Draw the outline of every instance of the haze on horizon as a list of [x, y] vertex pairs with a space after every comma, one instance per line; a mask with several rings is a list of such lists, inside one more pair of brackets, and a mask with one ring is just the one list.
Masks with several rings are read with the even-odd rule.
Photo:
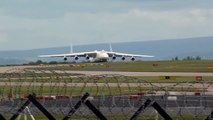
[[136, 0], [132, 1], [124, 0], [93, 0], [89, 1], [83, 0], [65, 0], [61, 1], [53, 0], [38, 0], [34, 1], [24, 0], [16, 0], [10, 1], [0, 0], [0, 51], [5, 50], [20, 50], [51, 47], [66, 46], [71, 44], [78, 45], [83, 44], [104, 43], [108, 42], [112, 43], [119, 42], [142, 41], [170, 39], [196, 37], [209, 36], [213, 36], [213, 0], [208, 0], [203, 1], [197, 0]]

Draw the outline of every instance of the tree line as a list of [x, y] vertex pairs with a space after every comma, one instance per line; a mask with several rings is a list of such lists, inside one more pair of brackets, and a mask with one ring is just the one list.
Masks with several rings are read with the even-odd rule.
[[196, 57], [192, 56], [188, 56], [184, 58], [180, 59], [180, 57], [179, 59], [177, 55], [176, 57], [171, 59], [174, 61], [182, 60], [187, 61], [197, 60], [201, 60], [203, 59], [199, 56], [194, 56]]
[[27, 64], [31, 65], [35, 65], [48, 64], [64, 64], [68, 62], [59, 62], [55, 61], [45, 62], [41, 60], [36, 60], [38, 61], [32, 62], [32, 61]]

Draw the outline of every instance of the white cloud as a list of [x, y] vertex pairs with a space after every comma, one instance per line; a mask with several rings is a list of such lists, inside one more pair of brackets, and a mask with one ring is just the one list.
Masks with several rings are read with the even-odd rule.
[[8, 37], [5, 33], [1, 32], [0, 33], [0, 43], [3, 43], [8, 41]]
[[[206, 36], [213, 35], [213, 9], [208, 9], [204, 10], [198, 9], [180, 10], [170, 11], [148, 11], [137, 9], [133, 9], [129, 11], [129, 12], [121, 14], [114, 14], [114, 16], [109, 16], [110, 22], [112, 21], [119, 24], [111, 24], [111, 26], [117, 27], [117, 31], [121, 33], [127, 31], [125, 32], [127, 33], [123, 35], [127, 35], [131, 36], [134, 32], [136, 36], [132, 36], [132, 38], [139, 39], [148, 39], [146, 40], [153, 39], [175, 38], [178, 37], [189, 37]], [[130, 37], [125, 37], [123, 38], [127, 38], [131, 39]]]
[[[106, 8], [102, 11], [100, 6], [91, 10], [87, 11], [89, 8], [77, 10], [63, 9], [58, 13], [64, 13], [56, 16], [52, 13], [51, 13], [54, 17], [45, 16], [51, 11], [44, 11], [43, 17], [39, 17], [40, 14], [36, 14], [36, 17], [28, 16], [31, 12], [17, 14], [7, 14], [12, 11], [3, 9], [0, 11], [10, 11], [8, 12], [0, 12], [0, 21], [1, 31], [4, 31], [4, 34], [0, 32], [0, 42], [7, 41], [9, 36], [12, 43], [8, 43], [5, 47], [1, 45], [1, 49], [10, 48], [7, 46], [17, 45], [13, 48], [22, 49], [27, 49], [41, 47], [61, 46], [68, 45], [71, 43], [76, 44], [86, 44], [93, 43], [114, 42], [137, 41], [150, 40], [177, 38], [204, 36], [213, 36], [213, 9], [211, 8], [206, 9], [197, 7], [180, 9], [173, 9], [169, 8], [164, 10], [163, 8], [159, 9], [148, 9], [138, 6], [134, 8], [135, 4], [142, 4], [140, 3], [125, 4], [121, 11], [116, 11], [116, 5], [115, 5], [109, 9], [113, 10], [107, 10]], [[94, 7], [97, 5], [89, 5]], [[159, 5], [155, 5], [155, 7], [159, 7]], [[45, 6], [44, 9], [41, 10], [46, 10]]]

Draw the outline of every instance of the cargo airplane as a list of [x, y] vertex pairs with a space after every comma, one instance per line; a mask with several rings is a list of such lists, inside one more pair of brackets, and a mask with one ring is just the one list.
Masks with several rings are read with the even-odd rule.
[[72, 45], [71, 48], [71, 53], [65, 54], [59, 54], [45, 55], [41, 55], [37, 57], [63, 57], [64, 61], [67, 61], [68, 56], [69, 57], [73, 57], [75, 61], [79, 59], [79, 57], [84, 57], [87, 61], [92, 62], [106, 62], [111, 58], [113, 60], [114, 60], [118, 57], [122, 59], [120, 60], [125, 60], [127, 56], [128, 57], [131, 58], [132, 61], [134, 61], [136, 57], [153, 57], [155, 56], [147, 55], [130, 54], [126, 53], [114, 52], [113, 53], [112, 48], [110, 44], [110, 51], [101, 50], [101, 51], [98, 50], [86, 52], [81, 52], [73, 53], [72, 50]]

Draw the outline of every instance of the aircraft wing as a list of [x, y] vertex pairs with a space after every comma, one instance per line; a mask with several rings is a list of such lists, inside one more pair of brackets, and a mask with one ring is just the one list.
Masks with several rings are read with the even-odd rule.
[[73, 53], [63, 54], [59, 54], [45, 55], [40, 55], [37, 57], [87, 57], [85, 56], [94, 57], [96, 54], [97, 53], [93, 51], [91, 52], [85, 52]]
[[114, 52], [108, 52], [108, 54], [111, 58], [112, 56], [119, 57], [155, 57], [150, 55], [145, 55], [131, 54], [124, 53]]

